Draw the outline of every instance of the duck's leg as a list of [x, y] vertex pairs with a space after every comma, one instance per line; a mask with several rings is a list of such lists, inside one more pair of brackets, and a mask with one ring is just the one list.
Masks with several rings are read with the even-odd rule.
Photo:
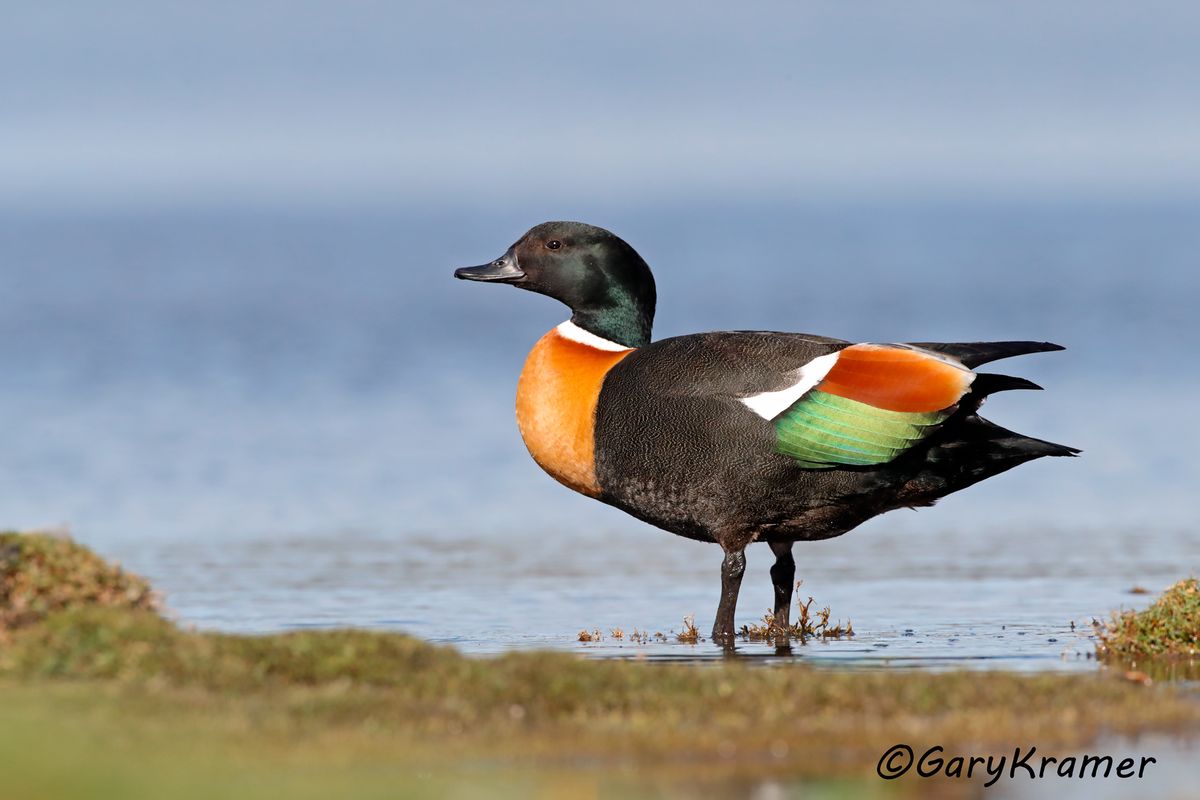
[[712, 634], [713, 641], [723, 645], [727, 648], [732, 648], [734, 641], [734, 619], [740, 586], [745, 569], [744, 544], [738, 547], [726, 549], [721, 571], [722, 585], [721, 596]]
[[774, 624], [777, 629], [786, 630], [790, 624], [790, 610], [795, 578], [795, 563], [793, 555], [793, 542], [770, 542], [770, 548], [777, 558], [770, 571], [774, 589], [775, 602], [774, 607]]

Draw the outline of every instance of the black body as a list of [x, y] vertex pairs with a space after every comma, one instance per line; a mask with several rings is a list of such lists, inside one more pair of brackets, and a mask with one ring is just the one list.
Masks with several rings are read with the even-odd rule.
[[[1074, 454], [1073, 449], [1012, 433], [980, 418], [975, 412], [986, 393], [1007, 388], [1039, 388], [1021, 379], [982, 374], [957, 411], [935, 434], [887, 465], [820, 470], [805, 469], [777, 451], [774, 425], [740, 402], [748, 394], [778, 389], [782, 379], [813, 359], [849, 346], [849, 342], [824, 337], [774, 332], [720, 332], [685, 336], [658, 341], [634, 352], [607, 374], [599, 399], [595, 428], [597, 473], [604, 494], [599, 498], [645, 521], [682, 536], [734, 547], [754, 541], [785, 542], [833, 538], [890, 509], [932, 505], [938, 498], [1040, 456]], [[922, 347], [953, 355], [971, 367], [999, 357], [1061, 348], [1040, 341], [960, 344], [921, 343]]]

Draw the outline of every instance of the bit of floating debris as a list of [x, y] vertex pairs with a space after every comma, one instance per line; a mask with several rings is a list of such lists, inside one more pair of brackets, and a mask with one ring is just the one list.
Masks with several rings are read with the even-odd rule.
[[[628, 641], [634, 644], [648, 644], [652, 642], [666, 642], [669, 638], [661, 632], [652, 633], [635, 628], [628, 635], [620, 628], [610, 629], [609, 637], [614, 640], [621, 641]], [[605, 637], [597, 627], [590, 630], [584, 629], [577, 634], [577, 640], [582, 643], [594, 643], [604, 641]]]
[[683, 630], [677, 634], [676, 638], [680, 642], [690, 644], [697, 644], [700, 640], [700, 636], [694, 620], [694, 615], [687, 615], [683, 621]]
[[807, 602], [798, 601], [799, 617], [797, 622], [784, 626], [777, 624], [772, 613], [765, 614], [761, 623], [752, 625], [743, 625], [738, 634], [741, 638], [751, 641], [764, 641], [797, 640], [803, 643], [811, 638], [826, 639], [838, 639], [854, 637], [852, 621], [848, 619], [844, 627], [839, 619], [836, 624], [830, 624], [831, 610], [827, 605], [813, 615], [810, 611], [815, 599], [809, 595]]
[[[783, 626], [777, 625], [772, 613], [765, 614], [761, 623], [743, 625], [737, 632], [737, 636], [743, 640], [755, 642], [776, 642], [796, 640], [803, 643], [810, 639], [824, 640], [849, 638], [855, 636], [852, 621], [831, 623], [831, 609], [827, 606], [813, 612], [814, 599], [810, 595], [806, 601], [797, 601], [799, 621]], [[640, 645], [669, 642], [669, 637], [660, 631], [651, 635], [648, 631], [635, 628], [629, 633], [618, 627], [609, 629], [608, 638], [616, 642], [627, 642]], [[681, 631], [673, 632], [675, 641], [694, 645], [705, 641], [695, 623], [695, 616], [691, 614], [684, 617]], [[605, 637], [599, 628], [581, 629], [576, 637], [580, 643], [596, 643], [604, 641]]]

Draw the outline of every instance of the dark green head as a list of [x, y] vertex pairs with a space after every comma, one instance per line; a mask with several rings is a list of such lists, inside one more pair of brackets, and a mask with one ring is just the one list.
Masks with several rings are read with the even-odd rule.
[[607, 230], [583, 223], [558, 221], [542, 223], [526, 233], [501, 257], [486, 265], [457, 269], [454, 276], [462, 279], [506, 283], [550, 296], [566, 304], [573, 312], [572, 321], [582, 329], [627, 347], [639, 347], [649, 343], [656, 301], [655, 286], [649, 267], [631, 246]]

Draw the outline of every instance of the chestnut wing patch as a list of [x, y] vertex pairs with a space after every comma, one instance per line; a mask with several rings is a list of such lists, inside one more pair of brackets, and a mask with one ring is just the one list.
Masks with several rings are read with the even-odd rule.
[[889, 462], [934, 432], [954, 412], [973, 381], [975, 374], [954, 359], [932, 352], [903, 345], [860, 344], [844, 348], [823, 378], [774, 419], [778, 450], [796, 460], [803, 467], [816, 469], [883, 464]]

